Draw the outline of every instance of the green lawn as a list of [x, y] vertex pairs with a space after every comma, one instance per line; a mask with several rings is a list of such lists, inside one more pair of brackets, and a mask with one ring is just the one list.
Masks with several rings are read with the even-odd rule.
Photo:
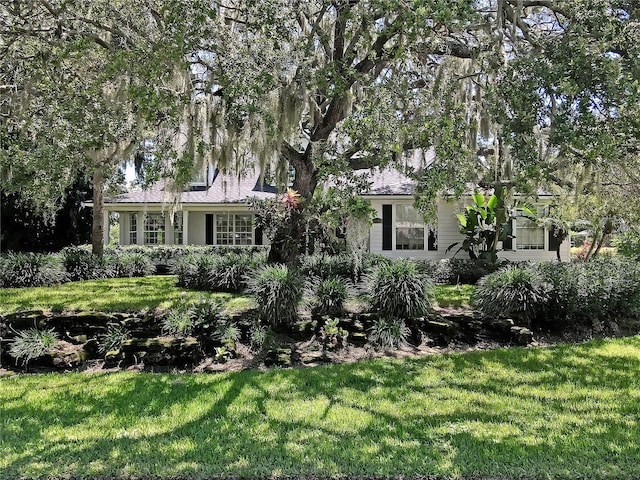
[[473, 285], [435, 285], [434, 290], [434, 305], [442, 307], [470, 308], [471, 297], [476, 287]]
[[202, 478], [212, 476], [268, 477], [282, 475], [437, 475], [442, 477], [640, 479], [640, 337], [542, 349], [513, 349], [398, 360], [382, 360], [309, 369], [254, 371], [216, 375], [114, 374], [56, 374], [13, 377], [0, 380], [0, 470], [3, 478], [174, 476]]
[[175, 286], [176, 276], [150, 276], [142, 278], [127, 278], [73, 282], [51, 287], [11, 289], [0, 289], [0, 315], [21, 310], [40, 309], [50, 311], [72, 311], [89, 310], [113, 312], [126, 311], [138, 311], [158, 308], [165, 309], [184, 302], [204, 297], [214, 297], [223, 300], [229, 310], [245, 308], [250, 304], [249, 298], [230, 294], [187, 291]]

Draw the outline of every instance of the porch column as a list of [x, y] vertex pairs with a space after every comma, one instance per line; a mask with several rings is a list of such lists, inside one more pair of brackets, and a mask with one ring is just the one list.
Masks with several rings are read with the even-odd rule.
[[164, 216], [165, 222], [164, 220], [165, 232], [165, 239], [164, 243], [167, 245], [174, 245], [174, 228], [173, 219], [170, 212], [171, 211], [167, 211]]
[[189, 211], [187, 210], [183, 210], [182, 215], [182, 223], [183, 241], [183, 245], [187, 245], [189, 243], [188, 240], [188, 223]]
[[136, 244], [139, 245], [144, 245], [144, 213], [142, 212], [136, 212], [136, 221], [137, 225]]
[[109, 212], [107, 209], [103, 209], [103, 244], [108, 246], [109, 242], [110, 225], [109, 218]]

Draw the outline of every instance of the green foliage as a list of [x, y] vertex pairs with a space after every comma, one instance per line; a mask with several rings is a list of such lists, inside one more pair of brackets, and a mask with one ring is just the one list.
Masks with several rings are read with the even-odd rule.
[[371, 306], [373, 310], [379, 312], [382, 316], [395, 317], [403, 319], [415, 318], [426, 314], [430, 306], [429, 296], [431, 287], [430, 279], [418, 271], [414, 263], [407, 260], [397, 260], [387, 265], [383, 264], [367, 277], [367, 292], [371, 298]]
[[529, 324], [539, 314], [543, 312], [550, 298], [550, 287], [542, 276], [534, 268], [510, 267], [488, 275], [480, 280], [472, 299], [473, 304], [483, 315], [496, 318], [503, 317], [519, 317]]
[[240, 292], [246, 288], [246, 279], [253, 270], [265, 263], [265, 255], [261, 253], [238, 253], [230, 252], [222, 255], [207, 253], [193, 253], [176, 260], [172, 269], [177, 276], [177, 285], [191, 289], [224, 292]]
[[130, 334], [125, 327], [117, 324], [110, 324], [107, 329], [107, 332], [100, 339], [98, 351], [103, 354], [107, 352], [120, 349], [124, 341], [128, 340], [130, 338]]
[[50, 351], [54, 347], [58, 337], [54, 330], [41, 331], [35, 328], [18, 332], [11, 344], [9, 348], [9, 354], [17, 360], [22, 360], [24, 365], [27, 365], [30, 360], [41, 357]]
[[353, 256], [343, 253], [335, 255], [316, 254], [303, 256], [301, 260], [300, 270], [302, 275], [308, 277], [315, 277], [325, 279], [336, 277], [340, 277], [346, 279], [352, 279], [355, 273], [355, 264]]
[[112, 278], [114, 275], [113, 269], [109, 262], [110, 258], [107, 256], [101, 257], [93, 254], [80, 247], [68, 247], [61, 251], [62, 261], [68, 277], [70, 281], [76, 281], [93, 279]]
[[113, 270], [113, 275], [115, 278], [134, 277], [144, 277], [152, 274], [155, 269], [150, 259], [145, 255], [141, 253], [124, 253], [120, 255], [113, 257], [110, 256], [104, 257], [110, 260], [110, 265]]
[[349, 332], [339, 326], [340, 319], [328, 319], [320, 330], [320, 338], [324, 349], [333, 350], [346, 346]]
[[[482, 259], [493, 263], [497, 262], [498, 243], [513, 237], [511, 224], [514, 218], [510, 213], [505, 204], [508, 189], [499, 186], [494, 194], [486, 195], [476, 190], [472, 196], [472, 203], [466, 206], [464, 212], [456, 214], [460, 225], [460, 232], [465, 238], [456, 253], [460, 251], [466, 251], [472, 260]], [[531, 217], [535, 217], [536, 213], [525, 207], [517, 207], [518, 210]], [[457, 242], [447, 247], [447, 252], [459, 244]]]
[[368, 336], [369, 342], [378, 347], [384, 349], [395, 349], [404, 344], [412, 333], [402, 318], [394, 318], [386, 316], [381, 316], [375, 320], [368, 332]]
[[640, 260], [640, 232], [635, 229], [629, 229], [627, 231], [617, 234], [613, 241], [613, 246], [616, 247], [619, 254], [635, 260]]
[[271, 342], [272, 333], [269, 329], [263, 326], [256, 322], [251, 328], [249, 332], [249, 337], [250, 347], [253, 352], [257, 352], [264, 349]]
[[14, 288], [47, 286], [56, 285], [65, 281], [67, 278], [59, 259], [55, 256], [35, 253], [10, 253], [4, 256], [0, 256], [0, 288]]
[[230, 321], [222, 321], [217, 324], [214, 335], [214, 338], [221, 342], [227, 349], [231, 351], [235, 350], [236, 341], [237, 342], [241, 339], [241, 331], [239, 327]]
[[247, 281], [248, 285], [248, 291], [252, 296], [257, 307], [258, 316], [274, 326], [291, 324], [297, 317], [297, 307], [303, 292], [302, 283], [296, 272], [283, 265], [268, 265], [255, 272]]
[[423, 260], [415, 260], [417, 269], [421, 272], [433, 279], [435, 283], [452, 285], [465, 284], [473, 285], [478, 283], [481, 278], [506, 266], [509, 263], [496, 263], [488, 260], [476, 259], [477, 260], [467, 259], [452, 258], [437, 261]]
[[179, 336], [183, 337], [191, 335], [193, 333], [196, 326], [193, 318], [189, 309], [182, 306], [170, 310], [165, 314], [160, 323], [163, 334], [173, 336]]
[[310, 302], [315, 313], [319, 315], [339, 315], [343, 313], [344, 305], [349, 295], [349, 287], [346, 280], [340, 277], [331, 277], [327, 279], [314, 278], [310, 280], [306, 288], [307, 296], [310, 297]]
[[622, 318], [638, 318], [640, 314], [640, 267], [637, 262], [624, 259], [603, 257], [604, 258], [594, 258], [586, 262], [577, 262], [566, 264], [540, 264], [537, 268], [548, 284], [552, 285], [549, 301], [544, 311], [546, 320], [563, 327], [568, 322], [580, 322], [589, 324], [594, 321], [601, 321], [607, 324]]

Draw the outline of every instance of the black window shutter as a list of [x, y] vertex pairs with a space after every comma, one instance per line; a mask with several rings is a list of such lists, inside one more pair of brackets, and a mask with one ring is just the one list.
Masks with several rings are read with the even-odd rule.
[[557, 238], [553, 235], [553, 231], [551, 229], [548, 233], [549, 246], [548, 250], [551, 251], [557, 251], [560, 245], [560, 243]]
[[382, 205], [382, 250], [392, 250], [393, 235], [392, 214], [392, 205]]
[[206, 245], [214, 245], [213, 236], [214, 215], [212, 214], [206, 214], [205, 228], [206, 232], [206, 236], [205, 241]]
[[513, 245], [514, 231], [515, 221], [513, 220], [512, 219], [507, 227], [508, 228], [507, 235], [504, 240], [503, 243], [503, 250], [513, 250]]
[[255, 245], [263, 245], [263, 232], [262, 228], [256, 227], [254, 233], [255, 241]]

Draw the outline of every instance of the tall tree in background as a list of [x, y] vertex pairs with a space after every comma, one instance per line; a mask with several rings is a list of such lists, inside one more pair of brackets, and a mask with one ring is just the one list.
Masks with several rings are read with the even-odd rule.
[[[223, 171], [238, 173], [254, 168], [282, 179], [293, 170], [293, 187], [308, 202], [319, 183], [333, 174], [346, 175], [355, 169], [389, 164], [404, 167], [404, 153], [435, 148], [436, 161], [411, 173], [419, 180], [423, 208], [428, 211], [439, 191], [463, 192], [468, 181], [535, 193], [539, 186], [588, 191], [574, 187], [591, 182], [606, 187], [603, 181], [617, 175], [627, 189], [634, 181], [638, 134], [638, 9], [632, 1], [548, 0], [347, 0], [295, 2], [276, 0], [206, 2], [178, 0], [112, 3], [105, 0], [73, 2], [34, 0], [1, 6], [0, 56], [3, 92], [12, 92], [2, 109], [0, 124], [0, 164], [11, 185], [32, 185], [35, 198], [56, 198], [52, 185], [68, 183], [76, 171], [92, 171], [98, 180], [142, 138], [152, 138], [155, 150], [167, 153], [166, 173], [181, 183], [196, 166], [211, 162]], [[291, 236], [276, 234], [270, 256], [273, 261], [293, 261], [303, 246], [303, 207], [292, 217]], [[14, 165], [26, 164], [24, 179]]]

